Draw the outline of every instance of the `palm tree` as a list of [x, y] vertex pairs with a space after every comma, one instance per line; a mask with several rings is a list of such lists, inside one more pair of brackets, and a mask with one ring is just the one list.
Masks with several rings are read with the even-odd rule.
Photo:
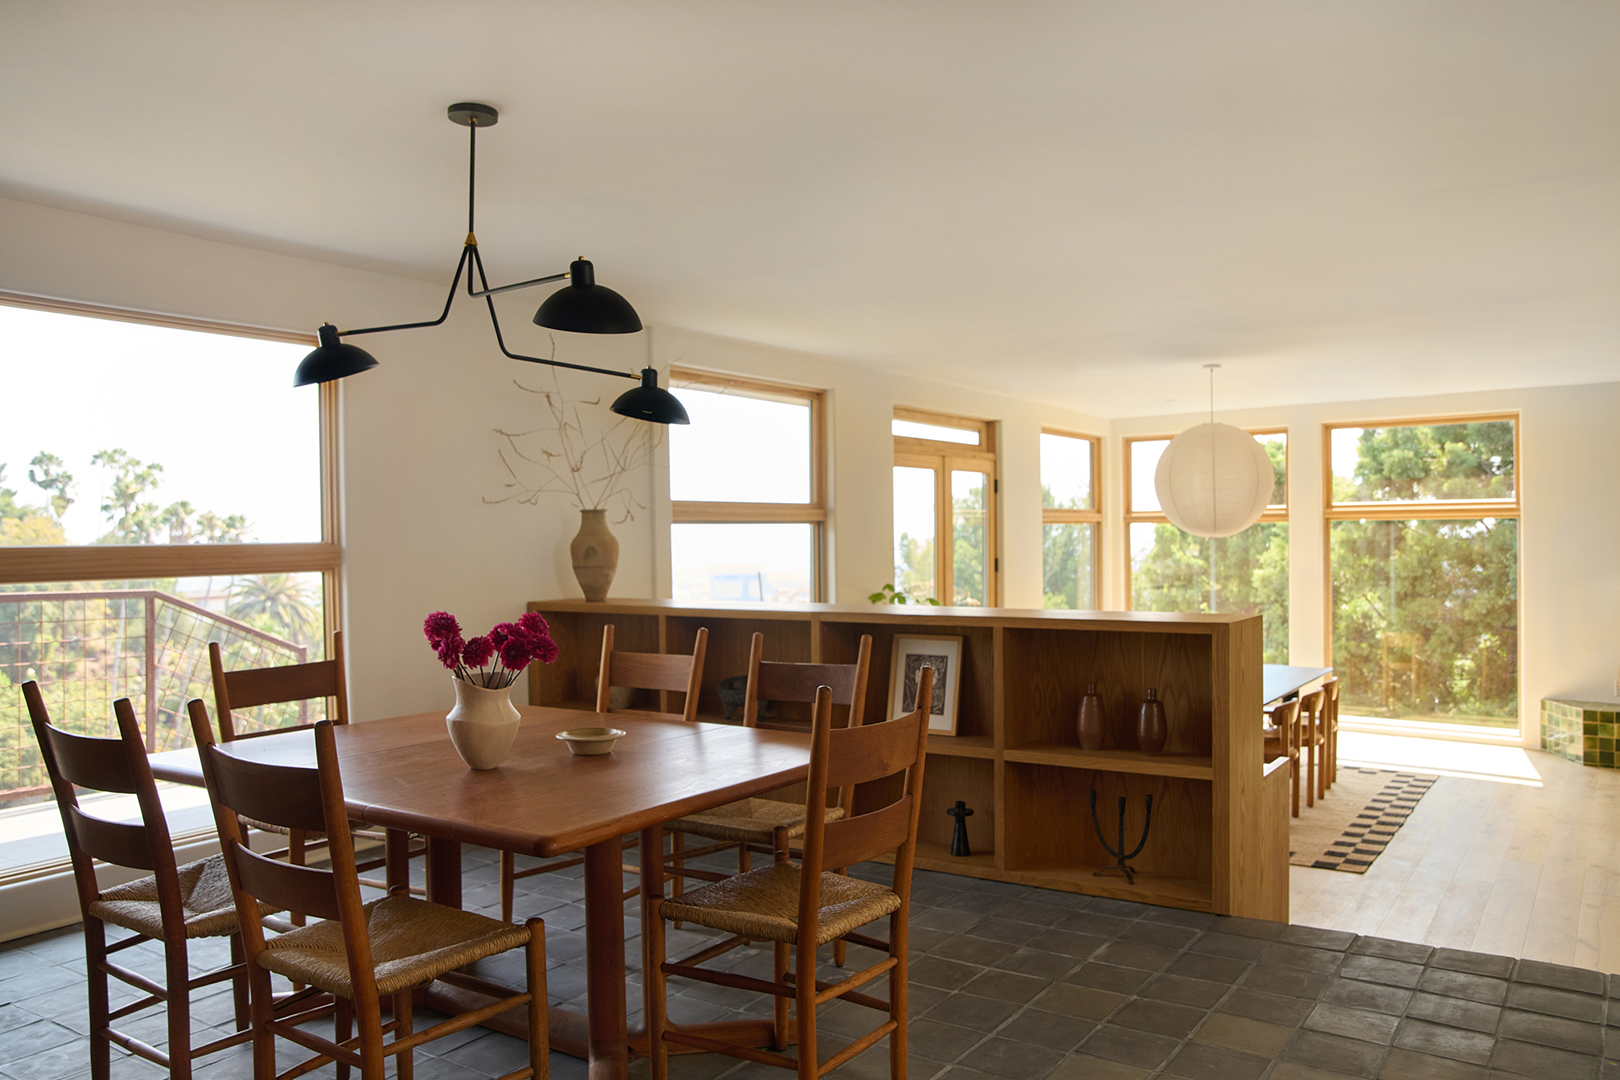
[[319, 614], [306, 586], [297, 574], [271, 573], [235, 579], [231, 589], [231, 603], [227, 613], [232, 617], [248, 622], [302, 645], [312, 645], [320, 632]]

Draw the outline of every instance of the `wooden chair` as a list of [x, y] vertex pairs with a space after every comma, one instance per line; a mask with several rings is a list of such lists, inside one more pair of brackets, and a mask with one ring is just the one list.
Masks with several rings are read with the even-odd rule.
[[[610, 707], [611, 687], [685, 692], [685, 701], [682, 713], [655, 713], [662, 716], [692, 721], [696, 718], [708, 633], [707, 628], [698, 628], [692, 655], [633, 653], [614, 650], [614, 625], [608, 624], [603, 627], [603, 642], [597, 683], [596, 712], [602, 714], [618, 711]], [[569, 868], [584, 863], [583, 855], [517, 870], [514, 853], [502, 851], [500, 865], [500, 893], [502, 919], [511, 921], [516, 880]], [[639, 873], [639, 867], [626, 865], [624, 869], [627, 874]], [[638, 890], [633, 888], [625, 892], [625, 900], [634, 897]], [[625, 848], [635, 847], [636, 839], [625, 840]]]
[[[109, 1080], [111, 1043], [168, 1070], [173, 1080], [189, 1080], [194, 1059], [249, 1040], [248, 981], [237, 917], [223, 861], [219, 855], [177, 867], [170, 836], [134, 712], [127, 697], [113, 703], [120, 738], [96, 738], [68, 733], [52, 725], [36, 681], [27, 681], [22, 689], [63, 824], [82, 916], [86, 950], [91, 1075], [94, 1080]], [[237, 1033], [199, 1046], [191, 1046], [190, 992], [229, 979], [233, 984]], [[141, 824], [110, 821], [84, 812], [75, 789], [133, 794], [141, 812]], [[111, 1022], [156, 1005], [166, 1009], [168, 1053], [114, 1029]], [[109, 956], [151, 939], [164, 947], [165, 977], [163, 986], [109, 960]], [[232, 964], [194, 979], [188, 965], [188, 940], [195, 938], [230, 936]], [[99, 888], [93, 861], [151, 871], [151, 876], [105, 889]], [[112, 1011], [109, 1003], [109, 975], [142, 990], [146, 996]], [[107, 923], [134, 932], [109, 946]]]
[[[334, 723], [348, 724], [345, 666], [341, 632], [334, 632], [331, 654], [328, 660], [263, 668], [226, 670], [219, 642], [209, 642], [209, 655], [220, 740], [225, 743], [281, 731], [308, 728], [314, 724], [308, 719], [307, 702], [320, 697], [333, 700]], [[387, 833], [359, 830], [355, 835], [384, 843], [386, 856], [358, 864], [362, 873], [386, 867], [385, 882], [365, 881], [367, 885], [389, 889], [409, 885], [408, 859], [425, 853], [425, 844], [412, 846], [406, 833]], [[261, 731], [241, 731], [233, 711], [291, 702], [300, 703], [300, 723]], [[309, 849], [324, 845], [324, 837], [295, 830], [289, 833], [274, 824], [249, 821], [250, 827], [266, 832], [288, 835], [287, 847], [271, 854], [284, 857], [293, 865], [305, 865]]]
[[[673, 835], [668, 863], [675, 875], [675, 895], [683, 892], [683, 878], [689, 876], [712, 881], [723, 879], [726, 875], [686, 868], [686, 861], [734, 847], [738, 850], [738, 873], [748, 872], [753, 850], [784, 858], [792, 842], [804, 833], [805, 818], [802, 804], [769, 798], [751, 798], [685, 817], [665, 826]], [[743, 710], [743, 726], [757, 727], [760, 701], [814, 702], [820, 686], [830, 688], [833, 704], [849, 706], [848, 727], [860, 727], [865, 696], [872, 643], [870, 635], [862, 635], [854, 664], [781, 663], [763, 660], [764, 635], [756, 632], [752, 637]], [[839, 791], [836, 804], [826, 809], [826, 821], [838, 820], [848, 813], [850, 792], [846, 789]], [[703, 837], [714, 842], [701, 848], [685, 849], [685, 834]]]
[[[832, 692], [822, 687], [815, 699], [802, 861], [798, 865], [781, 856], [771, 864], [665, 901], [657, 874], [643, 875], [643, 933], [647, 935], [644, 990], [653, 1080], [668, 1080], [668, 1044], [712, 1051], [796, 1071], [801, 1080], [813, 1080], [843, 1064], [888, 1036], [891, 1079], [904, 1080], [907, 1060], [907, 934], [910, 888], [924, 771], [932, 671], [925, 671], [917, 710], [892, 721], [836, 730], [832, 729]], [[697, 1035], [669, 1022], [666, 1011], [666, 979], [670, 975], [771, 994], [774, 999], [774, 1052]], [[816, 1006], [841, 999], [885, 1013], [887, 1019], [822, 1062], [818, 1061]], [[876, 781], [905, 772], [903, 793], [883, 807], [829, 822], [822, 813], [830, 791]], [[840, 939], [884, 953], [882, 960], [831, 984], [816, 979], [818, 947]], [[773, 942], [773, 978], [770, 982], [699, 966], [752, 939]], [[731, 935], [673, 963], [665, 960], [665, 920], [701, 925]], [[893, 879], [890, 887], [823, 871], [825, 866], [846, 866], [893, 852]], [[889, 921], [888, 941], [860, 933], [862, 927], [886, 916]], [[789, 1002], [797, 1025], [798, 1060], [782, 1055], [790, 1037]], [[889, 983], [887, 1001], [863, 992], [872, 981], [887, 973]], [[656, 827], [643, 836], [646, 844], [659, 836]]]
[[[205, 705], [195, 698], [187, 703], [241, 926], [250, 986], [255, 1080], [288, 1080], [333, 1061], [341, 1080], [357, 1065], [363, 1080], [384, 1080], [385, 1058], [396, 1055], [399, 1080], [412, 1080], [414, 1048], [514, 1008], [525, 1007], [529, 1031], [529, 1063], [501, 1080], [545, 1080], [549, 1055], [543, 922], [536, 917], [519, 926], [417, 899], [402, 889], [366, 904], [362, 900], [331, 721], [313, 725], [317, 768], [274, 765], [235, 757], [215, 744]], [[273, 822], [288, 830], [326, 833], [330, 868], [301, 866], [269, 858], [246, 848], [242, 820]], [[498, 999], [418, 1032], [413, 1029], [412, 991], [437, 980]], [[525, 950], [527, 988], [515, 992], [457, 970], [473, 962], [519, 947]], [[260, 902], [322, 919], [268, 939], [258, 913]], [[315, 1052], [315, 1056], [278, 1075], [275, 1042], [278, 1036]], [[270, 980], [273, 972], [306, 987], [273, 1012]], [[309, 1022], [331, 1014], [335, 1033], [330, 1041], [306, 1029]], [[385, 1024], [380, 1013], [383, 998], [390, 999], [392, 1019]]]
[[1325, 681], [1322, 688], [1325, 695], [1321, 721], [1324, 731], [1324, 766], [1319, 781], [1318, 797], [1324, 796], [1334, 783], [1338, 767], [1337, 751], [1338, 747], [1340, 680], [1335, 677]]
[[1306, 807], [1312, 807], [1320, 795], [1318, 788], [1319, 773], [1323, 770], [1326, 741], [1322, 723], [1322, 715], [1325, 692], [1321, 688], [1301, 697], [1299, 701], [1300, 717], [1300, 751], [1305, 769], [1305, 791]]
[[1269, 762], [1284, 757], [1288, 758], [1291, 777], [1291, 816], [1298, 817], [1300, 804], [1300, 750], [1301, 740], [1299, 718], [1299, 701], [1295, 699], [1281, 704], [1270, 712], [1271, 728], [1267, 730], [1264, 742], [1265, 761]]
[[[1426, 642], [1422, 634], [1409, 632], [1385, 632], [1380, 634], [1381, 656], [1381, 705], [1386, 708], [1390, 705], [1392, 674], [1403, 671], [1409, 673], [1413, 707], [1417, 706], [1419, 695], [1419, 677], [1422, 660], [1420, 654]], [[1405, 651], [1406, 659], [1398, 658], [1401, 651]], [[1392, 650], [1397, 654], [1397, 659], [1391, 659]]]

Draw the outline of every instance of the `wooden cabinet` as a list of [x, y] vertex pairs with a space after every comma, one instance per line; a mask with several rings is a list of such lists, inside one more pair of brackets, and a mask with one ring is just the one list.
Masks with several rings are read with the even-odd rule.
[[[1247, 616], [824, 605], [721, 604], [697, 606], [667, 601], [567, 601], [529, 603], [549, 621], [562, 653], [556, 664], [530, 667], [530, 703], [592, 708], [603, 624], [613, 622], [619, 649], [687, 653], [700, 626], [710, 631], [699, 717], [718, 721], [724, 715], [715, 684], [745, 671], [751, 634], [764, 633], [767, 660], [853, 663], [861, 635], [873, 635], [873, 649], [865, 716], [872, 720], [888, 711], [892, 641], [898, 633], [962, 637], [958, 735], [929, 737], [918, 867], [1224, 914], [1283, 920], [1288, 917], [1288, 821], [1286, 764], [1262, 762], [1260, 618]], [[1113, 864], [1093, 824], [1088, 801], [1095, 790], [1104, 836], [1117, 838], [1117, 797], [1127, 798], [1125, 833], [1131, 847], [1141, 835], [1147, 794], [1153, 796], [1151, 831], [1134, 866], [1135, 883], [1096, 871]], [[1135, 714], [1150, 687], [1165, 704], [1170, 732], [1164, 754], [1148, 755], [1136, 747]], [[1088, 683], [1096, 683], [1108, 720], [1108, 738], [1102, 750], [1080, 749], [1075, 720]], [[973, 854], [965, 859], [948, 855], [954, 821], [944, 812], [959, 799], [975, 811], [968, 824]], [[785, 727], [808, 726], [808, 707], [780, 706], [764, 723]], [[671, 693], [635, 702], [643, 707], [679, 712], [683, 694]]]

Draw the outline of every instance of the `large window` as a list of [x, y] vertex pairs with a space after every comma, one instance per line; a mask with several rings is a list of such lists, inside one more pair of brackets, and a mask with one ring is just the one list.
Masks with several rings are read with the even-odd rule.
[[1331, 593], [1331, 656], [1342, 687], [1341, 712], [1367, 717], [1515, 729], [1518, 723], [1518, 539], [1517, 422], [1513, 416], [1487, 416], [1425, 423], [1332, 425], [1325, 433], [1331, 488], [1327, 510]]
[[671, 374], [671, 387], [692, 418], [691, 426], [670, 426], [671, 555], [673, 598], [691, 601], [818, 601], [825, 598], [825, 479], [824, 394], [820, 391], [676, 368]]
[[1100, 473], [1099, 438], [1048, 429], [1043, 429], [1040, 439], [1043, 545], [1043, 607], [1054, 609], [1095, 610], [1100, 566], [1100, 533], [1102, 516], [1098, 498]]
[[998, 601], [999, 562], [997, 552], [995, 500], [997, 488], [994, 426], [989, 422], [896, 407], [892, 424], [895, 452], [894, 477], [894, 589], [913, 600], [963, 606], [994, 606]]
[[[50, 794], [18, 684], [37, 680], [54, 722], [83, 734], [113, 735], [112, 700], [129, 696], [151, 751], [190, 743], [184, 700], [208, 694], [207, 643], [221, 641], [230, 666], [283, 663], [324, 656], [339, 562], [330, 465], [325, 456], [334, 390], [292, 387], [293, 369], [311, 344], [297, 334], [268, 339], [177, 320], [158, 325], [117, 313], [15, 299], [0, 306], [0, 368], [9, 409], [0, 430], [0, 807], [17, 807]], [[30, 861], [0, 853], [0, 873]], [[14, 812], [0, 828], [0, 848], [10, 843]]]
[[1124, 440], [1129, 609], [1145, 611], [1261, 614], [1264, 623], [1263, 656], [1267, 663], [1287, 663], [1289, 652], [1289, 610], [1287, 471], [1287, 435], [1285, 431], [1257, 430], [1251, 432], [1271, 457], [1275, 478], [1271, 502], [1258, 523], [1232, 537], [1214, 538], [1195, 537], [1171, 524], [1159, 504], [1154, 482], [1156, 468], [1170, 438], [1140, 438]]

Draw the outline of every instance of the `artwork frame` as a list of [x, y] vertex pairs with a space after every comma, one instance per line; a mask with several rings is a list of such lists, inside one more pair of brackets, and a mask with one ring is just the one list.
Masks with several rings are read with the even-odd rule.
[[893, 641], [890, 674], [890, 715], [895, 718], [915, 709], [916, 679], [922, 665], [935, 669], [934, 699], [928, 717], [929, 734], [952, 736], [957, 735], [961, 666], [962, 636], [896, 635]]

